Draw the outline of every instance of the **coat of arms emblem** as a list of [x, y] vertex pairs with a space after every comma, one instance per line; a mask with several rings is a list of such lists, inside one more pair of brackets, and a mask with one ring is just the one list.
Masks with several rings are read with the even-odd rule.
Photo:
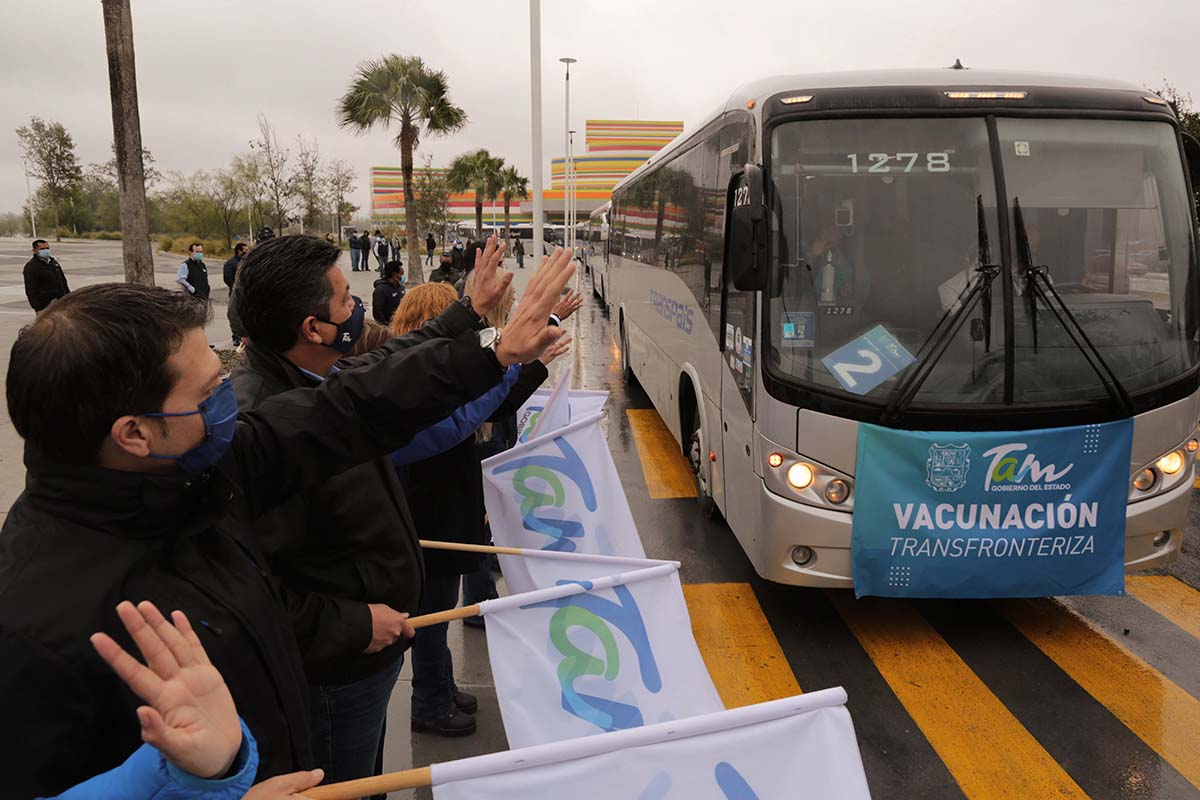
[[952, 444], [944, 445], [935, 443], [929, 449], [926, 485], [938, 492], [953, 492], [965, 487], [970, 463], [970, 446], [966, 444]]

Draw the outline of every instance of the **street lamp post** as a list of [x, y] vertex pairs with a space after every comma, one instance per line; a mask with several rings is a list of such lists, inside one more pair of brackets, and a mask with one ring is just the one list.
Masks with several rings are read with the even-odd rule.
[[540, 18], [540, 0], [530, 0], [530, 69], [531, 91], [531, 123], [533, 216], [532, 223], [533, 247], [538, 248], [533, 252], [541, 252], [544, 245], [543, 224], [544, 220], [542, 130], [542, 116]]
[[23, 159], [25, 174], [25, 179], [27, 187], [27, 202], [31, 225], [32, 236], [36, 241], [37, 235], [35, 216], [29, 180], [28, 166], [27, 161]]
[[573, 142], [574, 130], [569, 130], [568, 135], [569, 136], [567, 162], [568, 171], [567, 191], [567, 215], [566, 224], [570, 226], [570, 242], [569, 246], [574, 247], [575, 239], [576, 205], [576, 180], [573, 153]]
[[564, 235], [563, 240], [564, 246], [571, 247], [568, 231], [569, 180], [571, 168], [571, 159], [570, 152], [571, 142], [570, 119], [570, 65], [577, 62], [577, 58], [563, 57], [558, 60], [566, 65], [565, 98], [564, 143], [566, 152], [564, 162], [564, 211], [563, 215], [564, 227]]

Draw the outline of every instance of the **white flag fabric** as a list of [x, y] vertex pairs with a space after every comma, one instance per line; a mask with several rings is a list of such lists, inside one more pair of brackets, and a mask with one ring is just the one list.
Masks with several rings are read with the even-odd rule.
[[500, 554], [498, 558], [510, 594], [534, 591], [553, 587], [565, 582], [593, 581], [610, 575], [642, 569], [666, 563], [679, 563], [653, 559], [618, 556], [595, 555], [582, 553], [524, 549], [521, 555]]
[[517, 748], [665, 722], [724, 709], [694, 640], [675, 561], [648, 568], [481, 603], [497, 697], [510, 747]]
[[770, 800], [778, 798], [812, 798], [816, 800], [869, 800], [869, 792], [843, 688], [837, 688], [647, 727], [433, 765], [431, 771], [434, 800], [508, 800], [512, 798], [569, 798], [575, 800]]
[[[539, 419], [552, 393], [551, 389], [537, 389], [521, 407], [517, 415], [517, 440], [522, 443], [528, 441], [534, 427]], [[572, 421], [595, 415], [603, 410], [609, 395], [607, 391], [584, 390], [568, 389], [569, 414]]]
[[[495, 544], [517, 548], [643, 558], [645, 553], [599, 421], [600, 414], [573, 423], [553, 434], [529, 441], [482, 462], [485, 503]], [[519, 570], [504, 573], [511, 592], [531, 591], [539, 586]]]
[[535, 424], [531, 426], [530, 440], [536, 439], [554, 432], [568, 425], [571, 421], [569, 398], [569, 389], [573, 367], [569, 364], [560, 376]]

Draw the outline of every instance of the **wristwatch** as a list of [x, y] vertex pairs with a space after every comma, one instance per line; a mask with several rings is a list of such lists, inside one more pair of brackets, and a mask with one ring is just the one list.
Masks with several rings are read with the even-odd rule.
[[478, 332], [478, 336], [480, 347], [486, 351], [494, 362], [499, 371], [504, 372], [505, 369], [498, 359], [497, 353], [497, 349], [501, 339], [501, 330], [494, 327], [488, 327]]
[[464, 295], [459, 301], [460, 305], [470, 314], [475, 321], [476, 329], [481, 330], [486, 324], [485, 320], [477, 313], [473, 306], [469, 295]]

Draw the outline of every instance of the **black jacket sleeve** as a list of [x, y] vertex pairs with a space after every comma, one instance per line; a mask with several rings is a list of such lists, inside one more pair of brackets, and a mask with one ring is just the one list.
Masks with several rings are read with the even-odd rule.
[[373, 627], [368, 603], [336, 597], [324, 593], [298, 591], [289, 587], [282, 578], [272, 575], [272, 584], [291, 622], [305, 664], [336, 662], [350, 656], [362, 654], [372, 642]]
[[36, 312], [44, 309], [51, 301], [44, 296], [42, 285], [42, 272], [36, 262], [32, 260], [25, 265], [23, 273], [25, 292], [31, 306]]
[[398, 449], [419, 432], [500, 382], [503, 374], [493, 355], [480, 347], [475, 333], [465, 333], [455, 339], [438, 339], [381, 355], [372, 363], [335, 373], [314, 389], [297, 389], [268, 398], [256, 409], [240, 416], [232, 445], [220, 463], [220, 470], [239, 485], [253, 514], [261, 513], [305, 488], [356, 465]]
[[390, 340], [378, 349], [356, 357], [343, 359], [338, 362], [338, 367], [343, 370], [356, 368], [374, 363], [392, 354], [434, 339], [455, 338], [467, 332], [479, 329], [478, 318], [459, 304], [455, 304], [417, 330]]
[[548, 377], [548, 371], [541, 361], [535, 361], [521, 365], [521, 372], [512, 388], [488, 421], [494, 422], [515, 414], [520, 408]]

